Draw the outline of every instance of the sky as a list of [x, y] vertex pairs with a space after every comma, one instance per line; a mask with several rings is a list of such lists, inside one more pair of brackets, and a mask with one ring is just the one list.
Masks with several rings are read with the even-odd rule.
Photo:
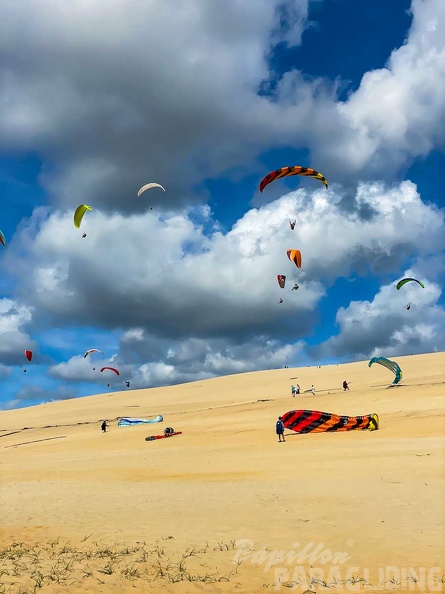
[[[445, 162], [445, 3], [441, 0], [375, 0], [371, 3], [343, 0], [76, 0], [67, 4], [47, 0], [5, 1], [0, 6], [0, 187], [2, 202], [0, 228], [7, 242], [0, 254], [0, 409], [20, 408], [50, 401], [124, 390], [163, 386], [255, 370], [328, 364], [445, 350], [445, 200], [442, 181]], [[271, 171], [290, 164], [312, 167], [328, 178], [328, 191], [317, 179], [294, 176], [274, 181], [260, 193], [259, 182]], [[74, 210], [81, 204], [90, 205], [78, 230], [73, 223]], [[287, 257], [288, 249], [299, 249], [303, 257], [300, 270]], [[396, 282], [407, 275], [423, 281], [425, 288], [411, 281], [398, 291]], [[140, 186], [156, 181], [166, 189], [152, 188], [137, 197]], [[284, 290], [277, 285], [278, 274], [287, 276]], [[26, 361], [25, 349], [33, 351], [32, 361]]]

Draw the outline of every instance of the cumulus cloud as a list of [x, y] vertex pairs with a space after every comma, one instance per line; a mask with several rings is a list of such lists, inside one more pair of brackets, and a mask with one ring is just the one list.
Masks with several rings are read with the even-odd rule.
[[[32, 0], [25, 6], [7, 2], [2, 8], [0, 47], [3, 67], [0, 73], [0, 95], [2, 102], [0, 129], [4, 147], [10, 150], [35, 150], [53, 165], [43, 170], [42, 181], [55, 201], [72, 205], [72, 196], [94, 195], [96, 204], [135, 210], [141, 208], [137, 202], [128, 200], [144, 182], [155, 180], [165, 182], [169, 191], [162, 199], [162, 204], [183, 202], [192, 198], [191, 187], [207, 177], [218, 174], [257, 153], [256, 143], [263, 142], [262, 124], [272, 114], [268, 102], [257, 95], [258, 84], [267, 76], [266, 56], [272, 43], [283, 40], [290, 44], [299, 43], [307, 14], [307, 0], [225, 1], [191, 0], [185, 4], [174, 0], [160, 4], [148, 0], [78, 2], [68, 6]], [[283, 11], [292, 17], [291, 26], [282, 21]]]
[[[257, 336], [241, 344], [237, 344], [225, 338], [215, 339], [203, 339], [191, 338], [183, 340], [166, 340], [160, 339], [139, 328], [126, 331], [122, 337], [119, 349], [110, 362], [94, 363], [96, 370], [92, 368], [93, 363], [89, 363], [77, 357], [52, 367], [48, 372], [51, 377], [74, 383], [84, 381], [110, 384], [111, 387], [122, 386], [129, 380], [132, 389], [175, 384], [242, 372], [277, 368], [290, 364], [301, 352], [304, 346], [302, 341], [292, 344], [284, 344], [280, 341], [266, 336]], [[119, 377], [111, 372], [105, 377], [99, 371], [102, 364], [115, 366], [120, 372]]]
[[367, 72], [363, 77], [359, 89], [344, 102], [338, 105], [339, 122], [344, 125], [334, 152], [328, 143], [320, 144], [315, 150], [323, 160], [334, 158], [339, 167], [342, 163], [350, 170], [360, 170], [365, 177], [379, 175], [384, 178], [392, 171], [405, 167], [413, 157], [426, 156], [433, 148], [445, 148], [445, 4], [440, 0], [412, 0], [413, 22], [407, 41], [403, 46], [393, 51], [385, 68]]
[[[364, 222], [353, 212], [346, 216], [339, 207], [342, 196], [320, 190], [311, 195], [301, 189], [272, 203], [249, 211], [225, 234], [219, 231], [205, 233], [202, 225], [194, 223], [190, 212], [168, 214], [162, 217], [153, 210], [141, 215], [107, 215], [100, 212], [89, 212], [88, 237], [84, 240], [72, 225], [71, 214], [58, 211], [39, 221], [35, 240], [29, 239], [37, 226], [31, 222], [17, 238], [17, 264], [10, 253], [10, 266], [20, 271], [19, 283], [22, 298], [59, 326], [91, 326], [126, 330], [140, 327], [163, 339], [224, 337], [241, 342], [254, 335], [280, 336], [284, 339], [303, 337], [313, 323], [316, 307], [327, 288], [339, 276], [388, 272], [404, 265], [407, 259], [440, 251], [444, 246], [443, 213], [433, 206], [422, 203], [413, 183], [404, 182], [398, 186], [388, 188], [378, 183], [359, 186], [355, 199], [358, 209], [365, 206], [374, 213]], [[276, 282], [277, 273], [288, 275], [288, 283], [302, 280], [298, 293], [282, 292]], [[303, 255], [303, 268], [299, 270], [286, 258], [286, 249], [299, 248]], [[287, 220], [296, 214], [298, 234], [290, 230]], [[285, 297], [284, 303], [277, 307], [278, 297]]]
[[265, 150], [282, 146], [309, 147], [312, 161], [333, 181], [353, 184], [359, 179], [388, 178], [405, 166], [408, 160], [445, 145], [445, 8], [442, 0], [412, 0], [413, 23], [406, 43], [392, 53], [385, 68], [365, 73], [359, 89], [344, 102], [336, 101], [336, 87], [322, 79], [310, 80], [299, 70], [286, 71], [270, 95], [258, 94], [259, 87], [270, 78], [267, 59], [272, 46], [281, 41], [296, 45], [307, 22], [307, 1], [226, 1], [213, 11], [208, 0], [192, 0], [184, 4], [171, 1], [161, 5], [144, 0], [105, 2], [78, 2], [68, 6], [33, 0], [25, 5], [9, 2], [2, 7], [0, 50], [3, 65], [0, 74], [0, 130], [4, 151], [36, 151], [46, 162], [40, 179], [55, 202], [73, 205], [73, 196], [94, 196], [95, 205], [123, 211], [142, 211], [144, 202], [130, 199], [144, 182], [158, 181], [167, 186], [168, 193], [149, 197], [162, 207], [207, 200], [202, 184], [208, 178], [239, 173], [240, 163], [245, 176], [256, 170], [255, 159]]
[[[422, 277], [426, 289], [421, 288], [417, 283], [406, 284], [400, 291], [396, 290], [394, 283], [383, 286], [371, 301], [353, 301], [346, 307], [342, 307], [337, 311], [336, 321], [340, 328], [339, 334], [330, 338], [311, 352], [321, 357], [334, 357], [360, 360], [377, 356], [388, 357], [413, 353], [445, 350], [445, 337], [443, 331], [445, 324], [445, 310], [437, 304], [441, 294], [440, 286], [426, 278]], [[420, 278], [420, 270], [406, 270], [402, 276]], [[410, 310], [406, 309], [407, 304], [411, 305]]]
[[0, 342], [0, 362], [7, 364], [19, 364], [24, 362], [24, 349], [34, 350], [36, 344], [25, 330], [32, 320], [33, 312], [33, 308], [22, 304], [12, 299], [4, 298], [0, 300], [0, 331], [2, 338]]

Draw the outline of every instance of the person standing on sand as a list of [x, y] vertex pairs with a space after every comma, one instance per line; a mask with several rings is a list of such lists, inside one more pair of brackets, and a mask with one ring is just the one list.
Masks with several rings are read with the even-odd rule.
[[315, 389], [313, 384], [312, 383], [311, 389], [312, 395], [315, 395]]
[[279, 438], [279, 442], [283, 441], [284, 442], [285, 442], [284, 433], [284, 424], [282, 420], [282, 417], [280, 416], [277, 421], [276, 424], [276, 434], [277, 434]]
[[109, 427], [106, 422], [106, 420], [104, 420], [101, 425], [101, 429], [105, 434], [107, 427]]
[[344, 380], [343, 383], [343, 387], [344, 391], [349, 390], [349, 386], [346, 380]]

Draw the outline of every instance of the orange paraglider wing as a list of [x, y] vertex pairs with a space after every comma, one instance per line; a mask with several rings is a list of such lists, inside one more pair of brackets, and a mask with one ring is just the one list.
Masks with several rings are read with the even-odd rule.
[[259, 187], [261, 193], [267, 185], [278, 179], [285, 177], [297, 175], [300, 176], [308, 176], [320, 180], [325, 186], [328, 190], [328, 183], [325, 177], [319, 172], [311, 168], [299, 166], [286, 166], [271, 172], [265, 177], [264, 177]]
[[301, 268], [302, 262], [302, 258], [300, 250], [292, 249], [294, 250], [287, 250], [287, 255], [290, 260], [293, 261], [298, 268]]

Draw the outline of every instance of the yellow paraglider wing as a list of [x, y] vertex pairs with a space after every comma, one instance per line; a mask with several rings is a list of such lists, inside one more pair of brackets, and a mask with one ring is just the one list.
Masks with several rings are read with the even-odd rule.
[[84, 215], [87, 210], [92, 210], [92, 207], [91, 207], [87, 205], [83, 204], [78, 206], [74, 214], [74, 224], [76, 228], [80, 228], [80, 226], [82, 219]]

